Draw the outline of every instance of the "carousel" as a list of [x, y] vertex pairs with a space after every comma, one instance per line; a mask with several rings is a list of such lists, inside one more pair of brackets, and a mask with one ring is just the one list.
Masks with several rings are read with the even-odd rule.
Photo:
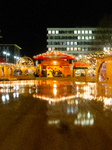
[[18, 77], [16, 78], [19, 79], [34, 79], [37, 69], [34, 65], [34, 62], [33, 61], [30, 57], [24, 56], [25, 57], [21, 57], [16, 63], [16, 69], [14, 71], [14, 76]]
[[76, 59], [73, 55], [71, 55], [57, 51], [46, 51], [48, 52], [38, 55], [37, 55], [32, 58], [36, 60], [35, 61], [37, 67], [39, 71], [39, 76], [42, 77], [67, 77], [72, 76], [73, 69], [71, 69], [73, 66], [73, 60]]

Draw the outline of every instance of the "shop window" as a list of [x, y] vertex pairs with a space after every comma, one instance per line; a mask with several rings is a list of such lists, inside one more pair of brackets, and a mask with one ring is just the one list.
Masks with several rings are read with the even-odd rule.
[[80, 69], [75, 72], [75, 76], [85, 76], [85, 71], [82, 69]]
[[98, 80], [101, 82], [105, 82], [106, 80], [106, 70], [107, 64], [106, 66], [107, 62], [105, 60], [101, 65], [99, 69], [98, 76]]

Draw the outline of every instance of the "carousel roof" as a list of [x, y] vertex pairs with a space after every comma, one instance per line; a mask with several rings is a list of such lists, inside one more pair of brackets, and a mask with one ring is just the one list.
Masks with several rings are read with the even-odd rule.
[[49, 51], [51, 52], [47, 51], [48, 52], [40, 54], [32, 57], [34, 58], [32, 59], [75, 59], [77, 58], [73, 55], [69, 55], [71, 54], [64, 53], [57, 51]]

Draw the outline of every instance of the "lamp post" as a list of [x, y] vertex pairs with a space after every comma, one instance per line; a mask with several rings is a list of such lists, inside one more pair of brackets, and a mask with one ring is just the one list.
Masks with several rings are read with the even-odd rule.
[[6, 55], [6, 58], [5, 59], [7, 63], [7, 56], [11, 56], [10, 55], [10, 53], [6, 51], [3, 51], [3, 54]]

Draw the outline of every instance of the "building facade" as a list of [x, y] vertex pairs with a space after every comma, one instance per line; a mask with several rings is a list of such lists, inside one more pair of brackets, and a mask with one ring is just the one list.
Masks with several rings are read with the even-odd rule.
[[95, 32], [96, 28], [47, 28], [47, 47], [48, 51], [56, 50], [60, 51], [77, 56], [80, 55], [82, 55], [94, 52], [95, 50], [93, 46], [92, 48], [92, 41], [94, 41], [95, 37]]
[[13, 44], [0, 44], [0, 57], [6, 61], [6, 62], [10, 63], [14, 63], [15, 64], [20, 57], [20, 53], [21, 47], [17, 46], [19, 45]]

